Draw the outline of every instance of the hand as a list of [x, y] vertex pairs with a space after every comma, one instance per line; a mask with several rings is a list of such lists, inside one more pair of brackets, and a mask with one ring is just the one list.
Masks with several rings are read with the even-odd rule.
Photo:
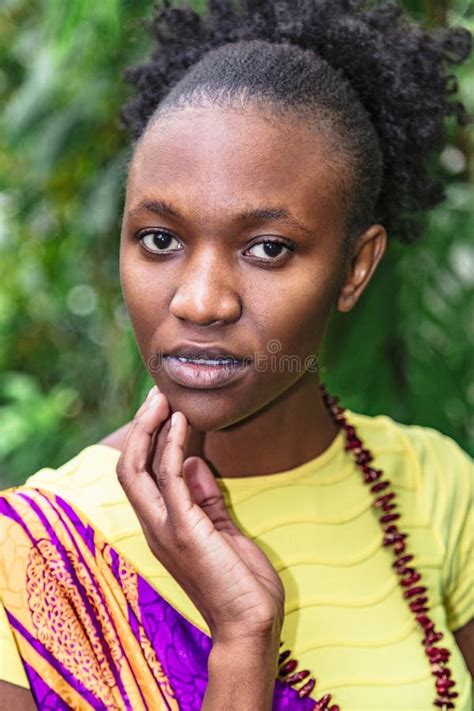
[[168, 399], [154, 387], [132, 420], [117, 467], [118, 478], [139, 519], [150, 549], [193, 601], [207, 623], [214, 641], [230, 644], [238, 640], [278, 641], [284, 615], [284, 590], [281, 580], [265, 554], [256, 544], [242, 534], [229, 515], [220, 489], [210, 468], [202, 458], [193, 456], [184, 460], [184, 446], [189, 426], [185, 415], [178, 411], [174, 413], [172, 428]]

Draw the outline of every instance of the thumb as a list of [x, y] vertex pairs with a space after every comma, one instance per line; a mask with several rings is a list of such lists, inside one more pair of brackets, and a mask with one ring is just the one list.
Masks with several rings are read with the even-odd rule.
[[240, 533], [240, 531], [232, 520], [226, 507], [223, 495], [214, 475], [206, 462], [201, 457], [195, 456], [191, 456], [186, 459], [183, 464], [183, 474], [191, 495], [192, 500], [200, 507], [212, 522], [218, 531], [224, 530], [231, 534]]

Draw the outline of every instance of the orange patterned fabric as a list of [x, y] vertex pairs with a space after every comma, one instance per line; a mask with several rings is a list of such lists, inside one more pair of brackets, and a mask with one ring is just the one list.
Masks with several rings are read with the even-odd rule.
[[90, 709], [94, 708], [173, 710], [179, 708], [175, 695], [143, 627], [138, 599], [138, 575], [114, 550], [67, 505], [61, 506], [53, 495], [38, 490], [22, 488], [21, 493], [5, 492], [1, 500], [4, 531], [3, 555], [4, 563], [0, 585], [3, 601], [34, 693], [39, 707]]

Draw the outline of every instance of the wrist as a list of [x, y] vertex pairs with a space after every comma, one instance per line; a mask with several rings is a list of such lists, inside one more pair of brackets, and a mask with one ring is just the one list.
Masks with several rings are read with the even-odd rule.
[[279, 640], [265, 643], [251, 638], [241, 639], [230, 642], [214, 642], [208, 661], [208, 685], [203, 707], [204, 711], [223, 711], [231, 708], [235, 711], [270, 711], [272, 703], [278, 670]]
[[265, 640], [253, 638], [242, 638], [230, 641], [214, 641], [208, 661], [208, 667], [209, 673], [226, 673], [231, 669], [242, 675], [255, 672], [276, 680], [278, 672], [278, 660], [280, 648], [278, 639]]
[[282, 626], [279, 620], [275, 619], [272, 624], [266, 624], [262, 626], [255, 625], [251, 627], [240, 624], [236, 627], [221, 627], [217, 630], [212, 631], [213, 648], [218, 648], [223, 651], [244, 649], [253, 650], [257, 653], [262, 649], [266, 652], [272, 649], [279, 650], [281, 630]]

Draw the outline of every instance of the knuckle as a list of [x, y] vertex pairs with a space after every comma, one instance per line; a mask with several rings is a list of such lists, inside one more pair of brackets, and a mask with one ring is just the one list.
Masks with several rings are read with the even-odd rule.
[[188, 550], [190, 546], [190, 537], [184, 532], [179, 530], [175, 531], [174, 538], [174, 544], [176, 548], [179, 552], [183, 552]]
[[224, 499], [222, 494], [218, 495], [209, 496], [200, 502], [200, 507], [204, 509], [217, 508], [224, 504]]
[[167, 537], [173, 549], [181, 553], [188, 551], [192, 541], [192, 533], [188, 531], [183, 527], [175, 525], [169, 514], [166, 522], [168, 531]]
[[162, 461], [159, 467], [157, 479], [157, 482], [160, 489], [168, 484], [171, 476], [171, 472], [167, 464]]
[[123, 490], [128, 497], [132, 489], [131, 484], [131, 479], [129, 473], [124, 464], [119, 461], [116, 466], [116, 471], [118, 480]]

